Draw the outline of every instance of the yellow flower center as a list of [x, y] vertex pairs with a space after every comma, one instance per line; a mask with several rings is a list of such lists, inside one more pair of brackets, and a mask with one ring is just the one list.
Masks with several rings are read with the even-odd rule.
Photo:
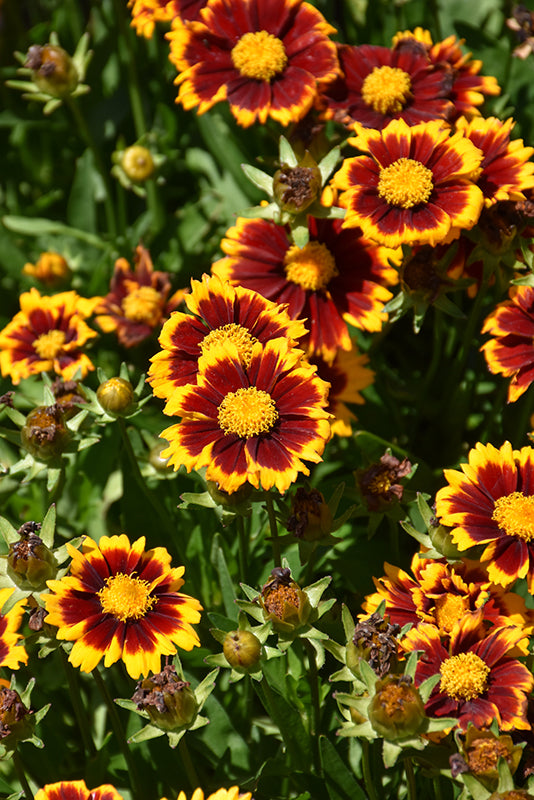
[[468, 608], [468, 598], [448, 593], [436, 599], [435, 618], [439, 628], [447, 632], [451, 631], [455, 623], [464, 616]]
[[301, 286], [304, 290], [317, 291], [324, 290], [332, 278], [336, 277], [339, 273], [333, 256], [327, 247], [321, 243], [313, 241], [300, 248], [296, 245], [291, 246], [285, 255], [284, 262], [287, 280]]
[[401, 112], [411, 97], [411, 83], [410, 76], [404, 70], [387, 66], [376, 67], [363, 81], [361, 93], [365, 103], [378, 113], [383, 114], [395, 114]]
[[487, 679], [491, 669], [479, 656], [472, 652], [467, 652], [450, 657], [443, 662], [440, 672], [441, 676], [440, 690], [456, 701], [463, 700], [467, 701], [475, 699], [483, 694], [487, 687]]
[[235, 344], [237, 348], [241, 362], [246, 369], [250, 365], [251, 360], [253, 345], [259, 341], [251, 335], [248, 329], [236, 323], [230, 323], [211, 331], [202, 341], [200, 345], [203, 354], [207, 352], [215, 344], [219, 344], [222, 342], [229, 341]]
[[110, 614], [122, 622], [143, 617], [147, 614], [156, 602], [156, 598], [150, 596], [150, 583], [128, 574], [119, 573], [107, 578], [104, 587], [98, 592], [103, 612]]
[[498, 498], [495, 502], [492, 518], [503, 532], [511, 536], [516, 536], [527, 541], [534, 539], [534, 496], [526, 496], [521, 492], [514, 492], [509, 495]]
[[279, 417], [275, 403], [270, 394], [255, 387], [247, 387], [227, 394], [220, 405], [218, 411], [218, 424], [225, 434], [234, 434], [242, 438], [246, 438], [269, 432], [275, 424]]
[[377, 475], [373, 478], [371, 480], [366, 488], [368, 492], [379, 495], [387, 493], [391, 487], [392, 483], [388, 471], [382, 473]]
[[65, 342], [66, 337], [64, 332], [60, 330], [52, 330], [48, 332], [41, 334], [33, 343], [34, 350], [41, 359], [54, 359], [62, 349]]
[[282, 41], [267, 31], [263, 30], [258, 32], [250, 32], [243, 35], [231, 51], [231, 56], [234, 66], [239, 72], [241, 76], [261, 81], [269, 81], [284, 70], [288, 61], [285, 49]]
[[419, 204], [428, 202], [433, 189], [433, 172], [420, 162], [413, 159], [402, 157], [387, 167], [380, 170], [378, 185], [378, 195], [391, 205], [407, 209]]
[[147, 324], [154, 327], [161, 320], [162, 298], [158, 291], [152, 287], [146, 286], [142, 286], [126, 295], [122, 302], [122, 310], [126, 318], [134, 322]]

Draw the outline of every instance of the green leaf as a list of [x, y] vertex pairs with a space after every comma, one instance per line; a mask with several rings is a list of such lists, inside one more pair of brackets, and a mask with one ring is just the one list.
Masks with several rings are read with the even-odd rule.
[[54, 536], [56, 520], [56, 507], [53, 503], [49, 508], [44, 518], [39, 535], [43, 542], [48, 548], [52, 548], [54, 540]]
[[223, 602], [226, 614], [229, 618], [237, 620], [238, 614], [238, 609], [235, 602], [236, 598], [233, 581], [229, 571], [221, 544], [222, 540], [219, 534], [216, 534], [213, 539], [211, 551], [211, 562], [215, 568], [218, 574]]
[[96, 170], [92, 151], [87, 149], [77, 161], [75, 174], [67, 206], [67, 220], [69, 224], [94, 234], [97, 229], [97, 215], [95, 193], [95, 176]]
[[244, 173], [251, 182], [261, 190], [265, 192], [268, 196], [272, 197], [273, 191], [273, 178], [268, 174], [251, 165], [243, 164], [241, 166]]
[[[298, 710], [284, 699], [275, 686], [270, 686], [264, 670], [264, 676], [261, 682], [254, 682], [254, 687], [267, 712], [280, 731], [286, 748], [296, 768], [308, 770], [313, 757], [311, 741]], [[267, 664], [280, 663], [277, 660]]]
[[348, 768], [340, 756], [338, 751], [326, 737], [321, 736], [319, 741], [322, 765], [324, 772], [328, 794], [330, 800], [366, 800], [366, 795], [356, 780], [353, 773]]
[[49, 219], [36, 217], [23, 217], [11, 215], [7, 215], [2, 218], [2, 223], [10, 230], [14, 232], [29, 236], [47, 236], [64, 235], [73, 237], [100, 249], [109, 250], [110, 245], [91, 233]]

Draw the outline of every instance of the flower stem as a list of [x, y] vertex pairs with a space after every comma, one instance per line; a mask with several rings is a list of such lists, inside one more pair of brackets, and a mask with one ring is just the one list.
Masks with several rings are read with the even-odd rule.
[[379, 800], [376, 792], [371, 770], [370, 759], [370, 743], [365, 739], [361, 739], [362, 753], [362, 764], [363, 776], [366, 790], [369, 800]]
[[103, 679], [98, 666], [92, 672], [98, 687], [107, 707], [113, 729], [131, 777], [133, 795], [137, 800], [141, 800], [145, 795], [140, 783], [137, 766], [129, 747], [125, 736], [125, 732], [114, 702]]
[[22, 761], [18, 752], [18, 750], [14, 750], [13, 755], [13, 762], [15, 769], [16, 773], [24, 793], [26, 800], [34, 800], [34, 796], [27, 779]]
[[190, 755], [188, 747], [184, 736], [180, 740], [178, 747], [182, 760], [191, 788], [194, 790], [200, 787], [200, 782]]
[[307, 638], [302, 639], [306, 651], [309, 665], [308, 677], [312, 701], [312, 718], [311, 733], [314, 744], [316, 767], [316, 771], [318, 775], [322, 775], [322, 768], [319, 745], [320, 725], [320, 704], [318, 675], [315, 650]]
[[408, 800], [417, 800], [417, 795], [415, 779], [415, 775], [411, 758], [404, 758], [404, 764], [407, 782], [407, 796]]
[[65, 651], [60, 646], [59, 650], [69, 689], [70, 696], [74, 712], [85, 750], [89, 757], [96, 757], [97, 751], [94, 742], [90, 733], [90, 728], [81, 695], [78, 679], [78, 675], [69, 663]]
[[246, 582], [247, 578], [248, 562], [248, 552], [249, 538], [245, 529], [244, 518], [241, 516], [237, 516], [236, 521], [238, 536], [238, 557], [240, 574], [242, 582]]
[[264, 497], [265, 495], [266, 508], [268, 516], [271, 535], [271, 542], [273, 554], [273, 558], [275, 567], [281, 566], [281, 550], [278, 535], [278, 528], [274, 508], [273, 500], [271, 494], [266, 491]]

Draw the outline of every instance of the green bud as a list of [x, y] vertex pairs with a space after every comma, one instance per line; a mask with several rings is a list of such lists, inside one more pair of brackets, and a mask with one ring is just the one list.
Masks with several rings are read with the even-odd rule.
[[411, 678], [404, 676], [389, 675], [377, 681], [375, 689], [375, 694], [370, 703], [368, 711], [369, 720], [373, 728], [379, 735], [388, 740], [395, 740], [412, 736], [419, 731], [426, 717], [423, 703], [418, 690], [412, 684]]
[[171, 731], [191, 724], [197, 716], [198, 704], [195, 695], [188, 682], [179, 679], [175, 669], [172, 665], [167, 665], [161, 672], [138, 682], [132, 700], [140, 710], [144, 710], [148, 715], [152, 724], [166, 731]]
[[223, 643], [223, 653], [230, 666], [237, 670], [246, 672], [258, 664], [261, 656], [261, 644], [259, 640], [251, 631], [243, 630], [235, 630], [227, 634]]
[[112, 414], [121, 416], [126, 415], [132, 411], [135, 404], [134, 390], [132, 385], [129, 381], [119, 377], [114, 377], [101, 383], [96, 392], [98, 401], [105, 412]]
[[129, 180], [135, 183], [143, 183], [149, 179], [153, 174], [155, 169], [154, 161], [151, 152], [147, 148], [140, 145], [133, 145], [124, 150], [120, 163], [123, 170]]
[[46, 581], [56, 577], [58, 565], [54, 555], [35, 532], [41, 527], [36, 523], [30, 522], [25, 524], [19, 529], [20, 539], [10, 545], [7, 560], [7, 572], [14, 582], [22, 589], [46, 590]]
[[320, 171], [315, 161], [307, 151], [304, 157], [297, 166], [293, 167], [283, 164], [273, 177], [273, 187], [274, 197], [281, 209], [293, 214], [299, 214], [311, 205], [319, 196], [322, 182]]
[[48, 44], [44, 46], [34, 45], [29, 48], [26, 59], [25, 66], [32, 70], [32, 78], [36, 86], [42, 91], [56, 98], [62, 98], [72, 93], [77, 87], [79, 80], [78, 72], [69, 54], [62, 48], [56, 45]]
[[25, 424], [21, 430], [21, 440], [24, 447], [36, 458], [42, 461], [49, 461], [59, 456], [64, 450], [70, 437], [70, 433], [66, 427], [63, 412], [57, 403], [49, 407], [41, 406], [36, 408], [27, 416]]

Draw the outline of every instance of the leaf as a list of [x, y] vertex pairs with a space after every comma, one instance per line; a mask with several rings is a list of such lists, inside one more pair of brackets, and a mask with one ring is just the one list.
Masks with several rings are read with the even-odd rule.
[[75, 174], [67, 206], [67, 222], [93, 234], [97, 231], [97, 216], [95, 194], [95, 176], [96, 170], [92, 151], [88, 149], [77, 159]]
[[[286, 701], [278, 692], [276, 688], [269, 685], [264, 668], [264, 676], [261, 682], [254, 682], [254, 688], [267, 712], [280, 731], [286, 748], [296, 768], [308, 770], [313, 757], [310, 737], [306, 730], [302, 719], [297, 709]], [[281, 662], [268, 662], [268, 665]]]
[[279, 158], [280, 164], [286, 165], [290, 167], [296, 167], [298, 164], [298, 160], [288, 140], [284, 136], [280, 136], [279, 145]]
[[53, 503], [49, 508], [44, 518], [39, 535], [43, 542], [48, 548], [52, 548], [53, 544], [56, 520], [56, 507]]
[[353, 773], [349, 770], [337, 751], [328, 738], [321, 736], [319, 741], [322, 765], [324, 772], [328, 794], [330, 800], [366, 800], [366, 795], [356, 780]]
[[233, 581], [229, 572], [225, 557], [224, 552], [221, 546], [221, 537], [217, 533], [214, 537], [211, 552], [211, 562], [215, 568], [219, 577], [221, 593], [226, 614], [229, 618], [237, 621], [238, 611], [235, 601], [236, 597]]
[[7, 215], [2, 218], [2, 223], [10, 230], [14, 232], [29, 236], [45, 236], [64, 235], [73, 237], [100, 249], [109, 250], [111, 246], [102, 240], [97, 236], [90, 233], [64, 224], [56, 221], [38, 217], [24, 217], [12, 215]]
[[273, 177], [251, 165], [245, 164], [241, 165], [243, 171], [249, 180], [256, 186], [270, 196], [272, 196], [273, 190]]

